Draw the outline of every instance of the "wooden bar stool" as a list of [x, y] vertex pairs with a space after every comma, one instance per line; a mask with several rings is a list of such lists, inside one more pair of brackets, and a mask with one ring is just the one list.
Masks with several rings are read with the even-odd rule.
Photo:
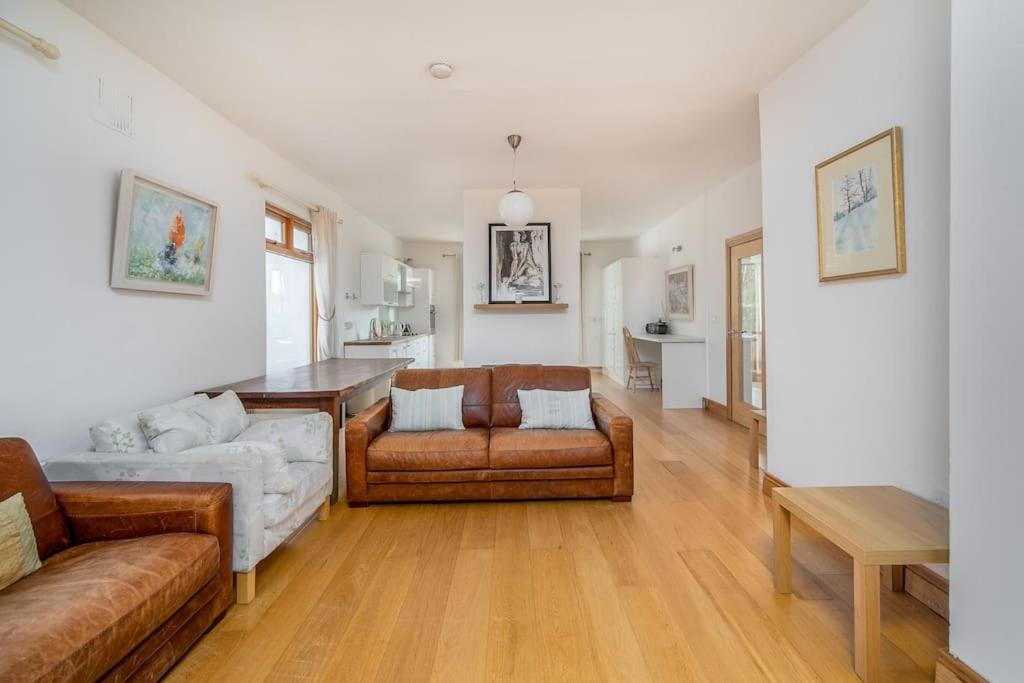
[[627, 328], [623, 326], [623, 334], [628, 357], [628, 376], [626, 386], [628, 390], [632, 382], [633, 388], [637, 388], [637, 383], [641, 380], [645, 382], [648, 388], [655, 391], [659, 390], [659, 386], [653, 371], [657, 364], [650, 361], [640, 361], [635, 340]]

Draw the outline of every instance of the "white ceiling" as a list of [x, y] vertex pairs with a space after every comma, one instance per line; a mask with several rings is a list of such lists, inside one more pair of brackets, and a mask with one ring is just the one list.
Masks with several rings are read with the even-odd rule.
[[[64, 0], [66, 4], [147, 60], [246, 131], [335, 188], [352, 206], [403, 238], [462, 239], [462, 189], [509, 186], [511, 157], [504, 137], [513, 131], [524, 135], [518, 164], [522, 187], [581, 187], [585, 239], [631, 237], [662, 219], [707, 187], [759, 158], [757, 91], [863, 4], [863, 0], [365, 0]], [[444, 82], [429, 77], [425, 67], [440, 59], [455, 65], [455, 76]]]

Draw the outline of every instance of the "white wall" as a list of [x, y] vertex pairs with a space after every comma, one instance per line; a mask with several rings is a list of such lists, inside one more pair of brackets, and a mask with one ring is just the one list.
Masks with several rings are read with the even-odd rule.
[[602, 345], [604, 337], [602, 291], [603, 284], [602, 275], [603, 268], [617, 260], [633, 255], [633, 244], [631, 240], [619, 240], [617, 241], [585, 241], [581, 243], [582, 260], [581, 283], [581, 307], [583, 311], [581, 330], [582, 340], [582, 365], [599, 368], [602, 364]]
[[[673, 333], [704, 337], [708, 369], [706, 396], [723, 404], [727, 401], [726, 382], [726, 333], [728, 322], [726, 294], [725, 243], [728, 238], [761, 227], [761, 166], [756, 161], [728, 179], [712, 187], [668, 218], [645, 232], [634, 240], [634, 250], [639, 255], [659, 257], [664, 270], [692, 263], [694, 267], [694, 281], [695, 313], [693, 321], [671, 321], [670, 328]], [[684, 249], [676, 254], [671, 251], [674, 245], [681, 245]]]
[[[22, 2], [0, 1], [0, 15], [57, 44], [65, 55], [57, 63], [46, 60], [5, 34], [0, 38], [0, 90], [6, 94], [0, 112], [0, 202], [5, 218], [0, 275], [0, 434], [29, 438], [42, 457], [88, 444], [87, 427], [106, 416], [163, 402], [212, 385], [262, 374], [265, 367], [263, 193], [247, 176], [253, 172], [299, 196], [337, 209], [345, 219], [348, 235], [382, 233], [344, 203], [340, 197], [245, 134], [56, 0]], [[121, 168], [131, 168], [217, 201], [220, 206], [212, 296], [201, 297], [112, 290], [108, 285], [118, 178]], [[135, 138], [127, 138], [91, 120], [90, 96], [93, 75], [101, 75], [135, 97]], [[343, 279], [352, 267], [341, 262]]]
[[1021, 315], [1020, 256], [1024, 251], [1019, 189], [1024, 181], [1020, 161], [1024, 156], [1024, 40], [1024, 6], [1018, 0], [954, 0], [952, 12], [951, 230], [950, 287], [950, 476], [951, 534], [950, 651], [992, 682], [1019, 681], [1024, 670], [1024, 632], [1019, 619], [1024, 610], [1024, 591], [1019, 583], [1024, 572], [1024, 546], [1021, 542], [1020, 489], [1024, 474], [1019, 425], [1020, 387], [1024, 386], [1024, 371], [1017, 360], [1024, 331]]
[[579, 189], [526, 189], [534, 204], [534, 222], [551, 222], [552, 279], [562, 284], [560, 301], [570, 304], [567, 311], [546, 313], [516, 314], [479, 312], [472, 308], [480, 299], [475, 284], [488, 281], [488, 223], [501, 222], [497, 210], [498, 203], [506, 190], [467, 190], [463, 192], [464, 206], [463, 246], [464, 260], [464, 357], [466, 367], [503, 363], [577, 364], [579, 352], [579, 263], [581, 220], [581, 197]]
[[[403, 258], [412, 258], [411, 265], [416, 268], [431, 268], [434, 273], [434, 294], [436, 311], [435, 350], [436, 363], [438, 367], [451, 367], [455, 365], [458, 328], [461, 324], [457, 308], [461, 306], [458, 290], [462, 264], [461, 260], [463, 245], [458, 242], [420, 241], [404, 241], [402, 254]], [[444, 254], [455, 254], [455, 257], [445, 257]]]
[[[949, 3], [942, 0], [873, 0], [765, 88], [760, 95], [766, 280], [767, 338], [771, 432], [767, 469], [791, 485], [891, 484], [944, 504], [948, 497], [948, 312], [949, 216]], [[814, 172], [815, 164], [893, 125], [903, 126], [907, 269], [906, 275], [822, 284], [818, 283]]]

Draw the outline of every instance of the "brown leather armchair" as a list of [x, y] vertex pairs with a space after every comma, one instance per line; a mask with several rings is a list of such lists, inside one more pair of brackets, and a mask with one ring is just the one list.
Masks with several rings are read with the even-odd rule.
[[411, 390], [463, 385], [463, 430], [430, 432], [388, 432], [390, 409], [388, 398], [375, 403], [347, 422], [345, 430], [348, 505], [359, 508], [373, 502], [440, 500], [498, 500], [607, 497], [617, 501], [630, 501], [633, 490], [633, 420], [605, 398], [594, 393], [591, 403], [596, 430], [519, 430], [522, 415], [518, 399], [518, 389], [582, 390], [591, 387], [590, 369], [582, 367], [527, 365], [508, 365], [489, 368], [399, 370], [392, 381], [395, 387]]
[[48, 483], [28, 443], [15, 437], [0, 439], [0, 500], [21, 491], [33, 525], [42, 568], [0, 591], [0, 681], [34, 681], [155, 680], [161, 677], [225, 611], [232, 601], [231, 544], [232, 537], [231, 486], [224, 484], [122, 482]]

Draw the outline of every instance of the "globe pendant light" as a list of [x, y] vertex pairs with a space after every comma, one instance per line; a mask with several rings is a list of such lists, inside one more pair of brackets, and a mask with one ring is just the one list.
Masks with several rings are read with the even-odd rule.
[[507, 226], [515, 228], [524, 228], [530, 220], [533, 214], [533, 203], [529, 196], [524, 192], [517, 189], [516, 167], [517, 155], [517, 150], [522, 140], [520, 135], [513, 134], [506, 138], [513, 151], [513, 188], [503, 196], [499, 203], [499, 214], [502, 220]]

